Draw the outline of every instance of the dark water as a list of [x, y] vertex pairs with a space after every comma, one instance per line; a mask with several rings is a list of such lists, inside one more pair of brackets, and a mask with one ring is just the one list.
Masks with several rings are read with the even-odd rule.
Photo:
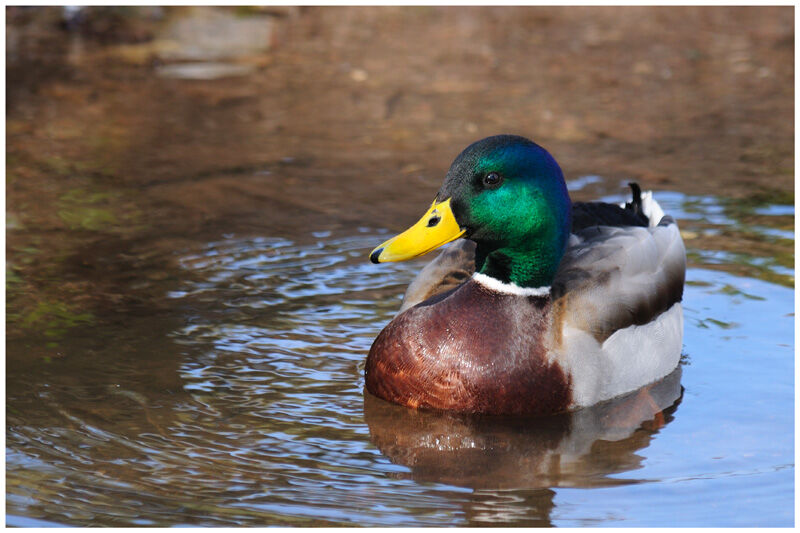
[[[690, 256], [707, 263], [689, 269], [685, 297], [684, 355], [680, 369], [645, 395], [637, 394], [568, 416], [541, 420], [461, 416], [411, 411], [366, 396], [363, 391], [363, 362], [372, 340], [397, 309], [403, 289], [424, 261], [376, 266], [365, 261], [366, 253], [388, 233], [364, 227], [352, 235], [321, 230], [298, 242], [275, 236], [232, 238], [176, 252], [185, 281], [166, 295], [179, 311], [171, 316], [138, 316], [114, 327], [74, 329], [61, 345], [65, 358], [25, 360], [23, 344], [8, 344], [7, 421], [7, 521], [12, 525], [51, 523], [78, 525], [562, 525], [788, 526], [793, 523], [794, 470], [793, 409], [793, 289], [777, 282], [791, 283], [792, 270], [775, 259], [692, 247], [705, 234], [729, 229], [758, 231], [763, 239], [794, 239], [791, 231], [769, 226], [771, 219], [794, 215], [790, 207], [774, 206], [757, 209], [758, 225], [743, 225], [728, 216], [719, 199], [666, 193], [657, 196], [666, 210], [679, 216]], [[755, 274], [744, 276], [713, 269], [742, 265]]]

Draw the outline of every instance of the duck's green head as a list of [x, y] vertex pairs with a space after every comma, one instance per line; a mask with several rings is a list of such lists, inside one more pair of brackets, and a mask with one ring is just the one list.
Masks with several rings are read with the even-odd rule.
[[571, 225], [571, 204], [560, 167], [548, 152], [533, 142], [519, 136], [501, 135], [484, 139], [469, 146], [455, 159], [435, 200], [422, 219], [405, 232], [379, 246], [369, 255], [373, 262], [400, 261], [421, 255], [457, 238], [464, 236], [476, 242], [476, 270], [506, 283], [513, 283], [522, 287], [537, 287], [550, 285], [565, 249]]

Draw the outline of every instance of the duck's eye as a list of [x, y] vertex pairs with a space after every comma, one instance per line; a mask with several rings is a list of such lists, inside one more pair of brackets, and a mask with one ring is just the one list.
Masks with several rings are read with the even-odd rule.
[[490, 172], [483, 177], [483, 185], [488, 189], [495, 189], [501, 185], [503, 180], [501, 176], [496, 172]]

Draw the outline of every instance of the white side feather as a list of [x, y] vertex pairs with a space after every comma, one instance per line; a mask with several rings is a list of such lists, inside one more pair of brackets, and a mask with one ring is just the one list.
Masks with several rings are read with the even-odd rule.
[[650, 323], [640, 326], [633, 326], [617, 331], [601, 344], [590, 334], [584, 330], [568, 327], [564, 331], [563, 351], [557, 359], [565, 367], [572, 379], [574, 408], [588, 406], [630, 392], [664, 377], [676, 368], [679, 362], [682, 347], [683, 315], [681, 303], [677, 303]]

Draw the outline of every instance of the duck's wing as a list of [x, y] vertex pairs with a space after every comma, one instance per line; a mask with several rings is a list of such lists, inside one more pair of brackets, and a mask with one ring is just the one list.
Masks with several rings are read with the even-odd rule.
[[475, 243], [467, 239], [460, 239], [448, 245], [434, 260], [427, 264], [407, 288], [399, 313], [431, 297], [453, 289], [471, 277], [475, 269]]
[[646, 324], [682, 299], [686, 265], [685, 250], [677, 225], [671, 216], [661, 216], [660, 206], [658, 210], [650, 209], [649, 225], [632, 227], [590, 226], [580, 230], [571, 236], [569, 245], [551, 288], [555, 312], [559, 321], [588, 332], [601, 342], [618, 330], [629, 326]]

